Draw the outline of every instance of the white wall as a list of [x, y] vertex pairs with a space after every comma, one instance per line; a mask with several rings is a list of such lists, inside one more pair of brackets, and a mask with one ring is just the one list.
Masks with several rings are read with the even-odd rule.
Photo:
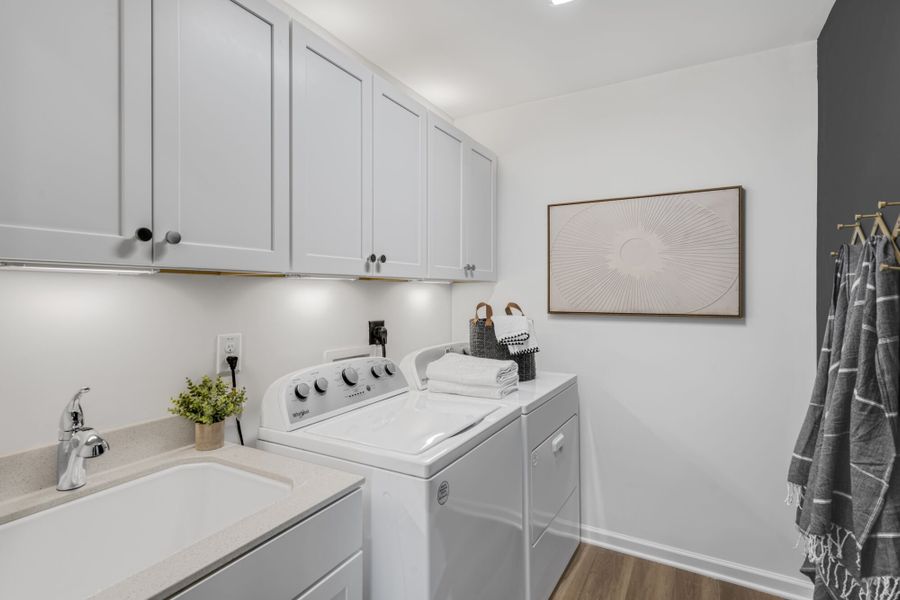
[[214, 369], [216, 333], [242, 332], [245, 358], [238, 382], [248, 389], [249, 398], [244, 425], [245, 437], [255, 439], [261, 397], [269, 383], [287, 371], [321, 363], [323, 350], [367, 344], [367, 320], [384, 319], [389, 330], [388, 355], [398, 361], [405, 353], [423, 346], [445, 342], [449, 337], [450, 286], [418, 283], [359, 282], [183, 275], [121, 276], [23, 272], [0, 272], [0, 400], [5, 428], [0, 440], [0, 455], [55, 443], [59, 415], [66, 401], [83, 385], [93, 387], [85, 402], [87, 423], [100, 431], [166, 416], [170, 398], [181, 390], [186, 376], [198, 378]]
[[[793, 513], [783, 505], [786, 469], [815, 374], [815, 268], [817, 99], [815, 42], [504, 109], [459, 120], [457, 124], [499, 154], [500, 283], [456, 286], [453, 290], [453, 338], [466, 337], [466, 320], [479, 299], [489, 299], [499, 311], [508, 299], [518, 301], [535, 319], [540, 346], [539, 368], [577, 372], [582, 400], [583, 516], [586, 537], [664, 556], [658, 544], [714, 558], [697, 563], [712, 568], [717, 559], [796, 578], [801, 556], [794, 548]], [[742, 321], [680, 319], [549, 316], [546, 312], [546, 205], [550, 203], [736, 185], [746, 187], [746, 318]], [[754, 581], [777, 585], [770, 576]]]

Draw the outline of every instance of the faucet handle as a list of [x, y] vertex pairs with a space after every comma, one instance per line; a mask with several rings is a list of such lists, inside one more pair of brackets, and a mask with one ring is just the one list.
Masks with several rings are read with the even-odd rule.
[[82, 387], [67, 404], [60, 418], [59, 429], [61, 434], [71, 432], [84, 427], [84, 413], [81, 404], [81, 397], [90, 391], [90, 387]]

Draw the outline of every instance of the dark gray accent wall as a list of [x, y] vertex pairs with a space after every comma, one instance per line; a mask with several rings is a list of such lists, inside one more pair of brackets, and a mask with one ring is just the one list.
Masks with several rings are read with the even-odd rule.
[[[818, 153], [817, 301], [818, 339], [822, 338], [832, 288], [833, 260], [828, 254], [849, 238], [849, 233], [835, 231], [836, 223], [852, 223], [854, 213], [873, 213], [879, 200], [900, 201], [900, 3], [896, 0], [837, 0], [819, 38], [818, 47], [819, 129]], [[886, 219], [891, 227], [899, 214], [896, 209], [885, 209]]]

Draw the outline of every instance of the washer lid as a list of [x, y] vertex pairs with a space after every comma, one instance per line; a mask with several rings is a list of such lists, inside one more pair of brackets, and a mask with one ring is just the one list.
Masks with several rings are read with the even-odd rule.
[[488, 415], [498, 410], [500, 406], [491, 402], [456, 399], [433, 399], [427, 396], [415, 395], [401, 395], [310, 426], [307, 431], [323, 436], [410, 455], [418, 455], [451, 437], [478, 424]]

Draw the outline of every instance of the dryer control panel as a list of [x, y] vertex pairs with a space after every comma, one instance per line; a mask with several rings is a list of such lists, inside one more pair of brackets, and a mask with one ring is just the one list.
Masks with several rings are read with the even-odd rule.
[[385, 397], [392, 396], [407, 390], [406, 382], [399, 369], [391, 360], [379, 357], [363, 357], [328, 363], [290, 373], [280, 378], [268, 388], [263, 400], [261, 412], [261, 426], [282, 431], [290, 431], [316, 422], [327, 416], [332, 416]]

